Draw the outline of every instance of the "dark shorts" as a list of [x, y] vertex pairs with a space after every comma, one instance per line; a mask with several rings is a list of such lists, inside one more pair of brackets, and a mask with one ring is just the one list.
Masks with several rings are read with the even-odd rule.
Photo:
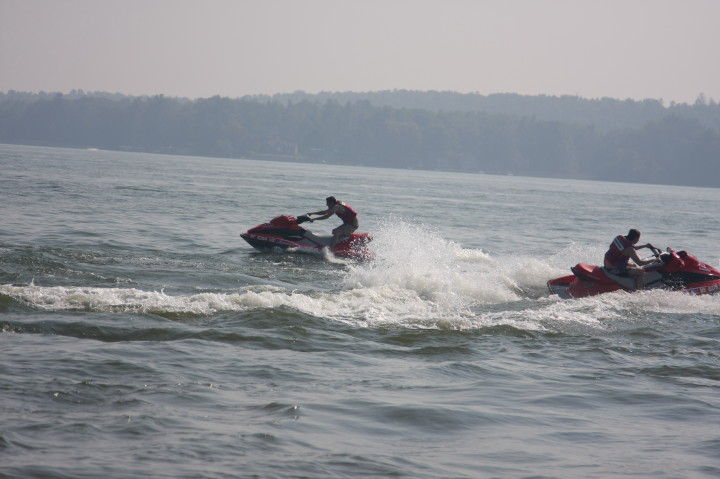
[[625, 277], [629, 276], [628, 268], [615, 268], [613, 269], [608, 269], [609, 272], [615, 275]]

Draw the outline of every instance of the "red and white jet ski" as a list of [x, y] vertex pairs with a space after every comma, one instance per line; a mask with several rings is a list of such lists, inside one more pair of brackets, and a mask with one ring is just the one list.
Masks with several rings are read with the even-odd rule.
[[[269, 222], [255, 227], [240, 235], [245, 241], [255, 248], [262, 251], [271, 251], [277, 249], [304, 252], [321, 252], [324, 247], [329, 248], [333, 235], [318, 235], [300, 226], [300, 224], [311, 220], [307, 215], [296, 217], [282, 215], [274, 218]], [[342, 239], [330, 252], [339, 257], [365, 260], [372, 257], [372, 253], [366, 245], [373, 239], [369, 233], [354, 234]]]
[[[697, 295], [702, 294], [711, 294], [720, 292], [720, 271], [704, 263], [685, 251], [676, 252], [670, 248], [664, 253], [653, 247], [653, 252], [658, 261], [645, 266], [644, 290], [653, 289], [677, 290]], [[635, 282], [633, 278], [628, 276], [619, 276], [611, 273], [604, 267], [580, 263], [570, 269], [574, 274], [547, 281], [547, 285], [551, 293], [557, 294], [564, 299], [585, 297], [622, 290], [627, 291], [635, 291]]]

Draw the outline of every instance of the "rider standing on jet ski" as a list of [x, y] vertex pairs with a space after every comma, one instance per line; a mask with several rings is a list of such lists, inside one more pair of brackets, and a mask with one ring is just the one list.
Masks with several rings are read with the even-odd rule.
[[331, 249], [339, 242], [341, 237], [350, 236], [354, 231], [358, 229], [359, 225], [356, 211], [349, 205], [339, 201], [338, 202], [335, 197], [331, 196], [326, 199], [327, 209], [319, 212], [307, 213], [308, 218], [312, 215], [320, 215], [312, 221], [319, 220], [324, 220], [335, 214], [343, 221], [342, 225], [332, 230], [333, 237], [330, 247]]
[[[655, 248], [649, 243], [639, 246], [636, 245], [640, 238], [640, 231], [636, 229], [631, 229], [627, 236], [619, 235], [614, 239], [604, 257], [604, 265], [611, 273], [623, 276], [629, 276], [635, 278], [636, 290], [642, 289], [644, 285], [644, 271], [640, 266], [653, 263], [655, 259], [647, 260], [643, 260], [638, 257], [636, 250], [644, 248]], [[630, 264], [628, 259], [632, 259], [635, 264]]]

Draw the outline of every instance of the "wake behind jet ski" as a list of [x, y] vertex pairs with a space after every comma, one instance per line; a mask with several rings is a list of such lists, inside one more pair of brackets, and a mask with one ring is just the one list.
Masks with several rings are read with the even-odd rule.
[[[654, 289], [662, 289], [682, 291], [692, 294], [711, 294], [720, 292], [720, 271], [700, 261], [695, 257], [685, 251], [676, 252], [669, 247], [664, 254], [656, 248], [652, 248], [657, 261], [642, 268], [645, 272], [643, 290]], [[605, 267], [579, 263], [570, 269], [574, 274], [547, 281], [547, 285], [551, 293], [557, 294], [564, 299], [585, 297], [622, 290], [627, 291], [635, 291], [635, 280], [627, 276], [620, 276], [612, 273]]]
[[240, 235], [245, 241], [255, 248], [262, 251], [271, 251], [277, 249], [292, 251], [320, 253], [325, 248], [329, 248], [331, 253], [340, 257], [365, 260], [372, 257], [372, 253], [366, 245], [373, 239], [369, 233], [355, 233], [343, 238], [331, 249], [333, 235], [318, 235], [300, 226], [300, 224], [312, 220], [306, 215], [297, 217], [282, 215], [274, 218], [269, 222], [255, 227]]

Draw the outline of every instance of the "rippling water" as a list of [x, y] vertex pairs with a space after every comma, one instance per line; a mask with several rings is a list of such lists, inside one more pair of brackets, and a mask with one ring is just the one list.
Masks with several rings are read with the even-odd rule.
[[[0, 399], [0, 477], [25, 478], [342, 478], [393, 477], [424, 478], [699, 478], [720, 476], [720, 296], [697, 297], [671, 292], [617, 293], [569, 302], [548, 294], [544, 283], [580, 261], [598, 262], [612, 237], [636, 226], [652, 244], [688, 250], [707, 263], [720, 267], [720, 190], [183, 157], [0, 145]], [[279, 214], [297, 215], [321, 209], [331, 193], [360, 210], [361, 230], [373, 233], [375, 260], [359, 263], [313, 255], [256, 252], [238, 234]], [[326, 234], [337, 222], [329, 220], [310, 227]]]

